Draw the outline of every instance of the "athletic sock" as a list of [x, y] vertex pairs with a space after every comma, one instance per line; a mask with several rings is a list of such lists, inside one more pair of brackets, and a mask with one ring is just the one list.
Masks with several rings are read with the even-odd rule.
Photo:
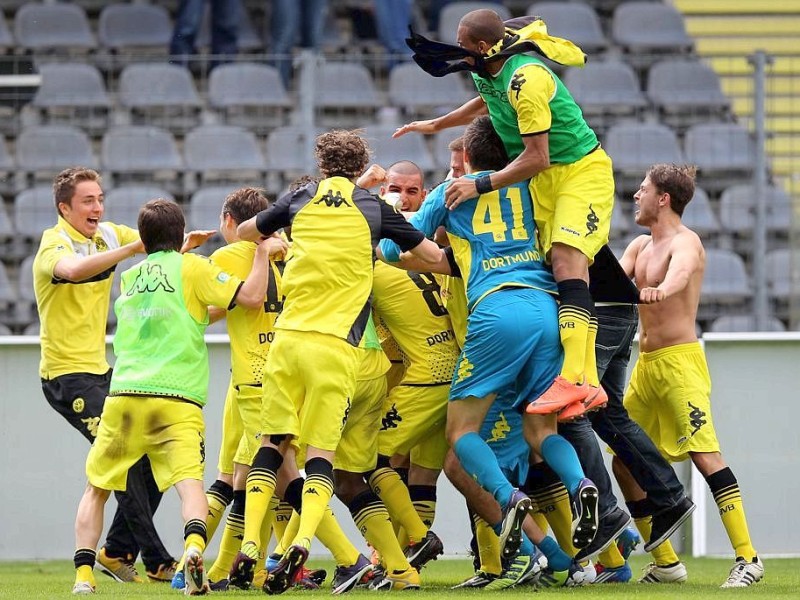
[[273, 527], [275, 534], [276, 540], [280, 541], [284, 534], [291, 518], [292, 517], [293, 507], [284, 500], [281, 500], [276, 509], [273, 521]]
[[277, 449], [270, 447], [261, 447], [256, 454], [246, 480], [246, 494], [244, 531], [242, 549], [251, 559], [258, 559], [258, 549], [261, 545], [260, 539], [263, 521], [268, 511], [270, 500], [274, 494], [277, 478], [277, 472], [283, 461], [283, 457]]
[[360, 554], [359, 550], [352, 543], [342, 529], [330, 507], [326, 507], [325, 511], [316, 530], [316, 536], [319, 540], [330, 552], [338, 566], [350, 566], [356, 563]]
[[502, 571], [500, 552], [499, 538], [492, 527], [478, 515], [473, 513], [472, 515], [475, 531], [475, 536], [478, 549], [481, 570], [489, 574], [500, 575]]
[[88, 582], [94, 587], [96, 583], [93, 573], [93, 569], [96, 558], [96, 550], [89, 548], [80, 548], [75, 551], [74, 558], [74, 566], [76, 570], [76, 575], [75, 582]]
[[435, 518], [435, 514], [437, 497], [437, 489], [435, 485], [408, 485], [410, 498], [419, 517], [429, 530], [432, 526]]
[[561, 341], [564, 351], [564, 359], [560, 375], [572, 383], [581, 383], [584, 378], [588, 339], [589, 322], [591, 317], [593, 304], [587, 283], [581, 279], [571, 279], [557, 282], [560, 303], [558, 310], [559, 331]]
[[246, 494], [246, 490], [235, 490], [233, 494], [231, 509], [227, 517], [220, 544], [219, 552], [213, 565], [208, 572], [208, 576], [211, 581], [217, 581], [227, 577], [241, 545], [244, 529]]
[[598, 562], [608, 568], [618, 568], [624, 566], [625, 560], [619, 550], [615, 541], [605, 550], [598, 555]]
[[564, 438], [557, 434], [552, 434], [543, 440], [540, 447], [540, 453], [543, 459], [558, 476], [571, 495], [575, 494], [581, 481], [585, 475], [574, 447]]
[[[652, 518], [653, 506], [647, 498], [641, 500], [626, 502], [627, 507], [642, 538], [646, 542], [650, 540], [652, 529]], [[680, 560], [676, 553], [670, 541], [666, 540], [651, 552], [656, 565], [664, 567], [677, 564]]]
[[317, 528], [333, 495], [333, 466], [331, 462], [321, 457], [316, 457], [306, 461], [305, 467], [306, 477], [303, 488], [302, 505], [299, 530], [292, 545], [300, 545], [307, 549], [310, 548], [311, 541], [315, 535]]
[[[571, 504], [568, 491], [555, 472], [544, 461], [530, 466], [525, 488], [538, 507], [538, 512], [543, 514], [561, 548], [571, 556], [575, 555], [576, 551], [572, 544], [572, 534], [571, 530], [572, 520]], [[543, 531], [547, 530], [542, 526]]]
[[191, 519], [186, 522], [184, 529], [184, 552], [191, 547], [198, 548], [201, 552], [204, 551], [207, 543], [207, 531], [205, 522], [200, 519]]
[[598, 328], [598, 321], [594, 307], [592, 306], [588, 325], [586, 349], [584, 364], [584, 369], [585, 383], [598, 388], [600, 384], [597, 368], [596, 357], [596, 351], [595, 347], [596, 343]]
[[461, 436], [453, 445], [453, 449], [466, 473], [475, 479], [482, 488], [492, 494], [502, 508], [506, 507], [515, 490], [508, 481], [500, 468], [495, 454], [477, 432], [470, 432]]
[[413, 542], [418, 542], [424, 539], [428, 529], [416, 511], [411, 499], [408, 487], [404, 483], [396, 470], [387, 465], [377, 467], [369, 476], [368, 481], [373, 491], [379, 496], [390, 515], [393, 523], [404, 528], [409, 540]]
[[228, 505], [230, 505], [234, 496], [234, 492], [232, 486], [221, 480], [216, 480], [206, 492], [206, 497], [208, 502], [209, 508], [206, 522], [209, 539], [213, 538], [215, 533]]
[[735, 556], [743, 558], [750, 562], [758, 555], [752, 545], [744, 510], [739, 486], [736, 478], [730, 468], [726, 467], [721, 470], [709, 475], [706, 480], [719, 510], [723, 525], [727, 533], [735, 552]]
[[358, 494], [348, 505], [350, 511], [356, 526], [370, 545], [377, 550], [388, 573], [408, 570], [410, 566], [393, 532], [392, 526], [388, 511], [377, 495], [371, 490], [367, 490]]
[[555, 571], [563, 571], [568, 570], [573, 560], [569, 556], [552, 537], [546, 536], [539, 545], [539, 548], [548, 560], [548, 566]]

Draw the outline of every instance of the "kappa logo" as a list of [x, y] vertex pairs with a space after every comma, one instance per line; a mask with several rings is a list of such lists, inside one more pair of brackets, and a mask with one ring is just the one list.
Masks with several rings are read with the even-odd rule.
[[701, 427], [708, 422], [704, 418], [707, 414], [701, 410], [697, 407], [693, 405], [689, 402], [687, 402], [688, 406], [692, 409], [689, 415], [690, 425], [694, 428], [689, 436], [693, 436]]
[[334, 195], [333, 191], [329, 190], [326, 194], [320, 197], [314, 204], [319, 204], [324, 202], [325, 205], [329, 207], [333, 207], [337, 208], [344, 204], [344, 205], [348, 206], [352, 206], [342, 195], [340, 191], [337, 190]]
[[145, 263], [139, 269], [136, 279], [131, 287], [126, 293], [127, 296], [131, 296], [135, 293], [152, 293], [161, 288], [170, 293], [174, 293], [175, 289], [170, 283], [166, 275], [162, 270], [161, 265]]
[[199, 443], [200, 456], [201, 460], [200, 459], [201, 464], [205, 464], [206, 455], [205, 442], [204, 437], [202, 433], [199, 433], [200, 440]]
[[398, 427], [398, 423], [403, 421], [402, 415], [401, 417], [394, 403], [391, 408], [382, 419], [381, 427], [381, 431], [396, 428]]
[[318, 495], [319, 497], [319, 492], [314, 488], [310, 487], [305, 490], [304, 494]]
[[599, 221], [599, 219], [591, 204], [590, 203], [589, 210], [590, 211], [587, 216], [587, 220], [586, 225], [588, 233], [586, 235], [587, 237], [595, 232], [598, 228], [597, 224]]
[[511, 429], [503, 412], [501, 412], [491, 431], [491, 438], [487, 440], [487, 443], [495, 442], [506, 438], [506, 434], [510, 432]]
[[263, 491], [259, 486], [253, 485], [248, 491], [248, 493], [263, 493]]
[[98, 429], [100, 422], [100, 417], [88, 417], [90, 418], [81, 419], [81, 422], [85, 424], [89, 432], [92, 437], [96, 437]]
[[517, 72], [513, 76], [509, 87], [511, 91], [515, 93], [515, 100], [518, 100], [520, 91], [522, 86], [526, 81], [522, 73]]

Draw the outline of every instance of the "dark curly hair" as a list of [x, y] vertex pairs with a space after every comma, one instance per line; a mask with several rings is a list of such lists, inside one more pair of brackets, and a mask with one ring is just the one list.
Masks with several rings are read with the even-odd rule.
[[325, 178], [339, 176], [349, 179], [354, 179], [362, 174], [369, 162], [370, 150], [366, 141], [360, 136], [358, 131], [334, 130], [321, 134], [316, 138], [315, 147], [315, 157], [320, 171]]

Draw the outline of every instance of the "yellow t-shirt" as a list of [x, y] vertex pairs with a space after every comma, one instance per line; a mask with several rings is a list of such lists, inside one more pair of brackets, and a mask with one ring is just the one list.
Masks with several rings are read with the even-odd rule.
[[[281, 284], [283, 264], [271, 261], [267, 293], [263, 308], [249, 309], [237, 306], [227, 314], [227, 328], [230, 339], [232, 374], [233, 386], [261, 384], [267, 357], [274, 335], [274, 324], [282, 306]], [[211, 255], [210, 260], [224, 271], [244, 281], [250, 273], [257, 246], [254, 242], [239, 241], [220, 248]]]
[[403, 383], [425, 384], [450, 382], [459, 352], [449, 316], [442, 303], [437, 282], [430, 274], [405, 271], [378, 261], [374, 270], [373, 293], [375, 310], [391, 333], [403, 354], [406, 370]]
[[59, 216], [57, 225], [44, 231], [33, 265], [34, 290], [41, 326], [41, 349], [40, 376], [46, 380], [70, 373], [104, 374], [110, 368], [106, 359], [105, 334], [115, 266], [87, 280], [77, 283], [56, 279], [54, 273], [56, 265], [61, 259], [76, 256], [87, 256], [126, 245], [139, 239], [138, 231], [128, 227], [107, 222], [101, 223], [95, 236], [91, 239], [85, 237]]
[[468, 316], [466, 292], [464, 284], [464, 280], [460, 277], [450, 276], [443, 276], [441, 280], [440, 289], [440, 293], [443, 303], [449, 314], [458, 345], [462, 348], [464, 347], [467, 327], [467, 320]]
[[549, 104], [556, 92], [556, 83], [549, 71], [544, 66], [531, 63], [518, 68], [514, 75], [514, 80], [522, 83], [517, 90], [512, 86], [508, 93], [509, 102], [516, 112], [519, 130], [522, 136], [535, 134], [549, 131], [552, 123], [552, 116]]

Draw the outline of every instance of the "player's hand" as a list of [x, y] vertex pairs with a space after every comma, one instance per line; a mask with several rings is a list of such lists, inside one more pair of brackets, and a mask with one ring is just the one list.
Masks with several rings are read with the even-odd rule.
[[289, 245], [283, 238], [274, 235], [262, 240], [258, 245], [258, 251], [266, 254], [271, 259], [278, 260], [282, 260], [285, 256], [289, 248]]
[[437, 130], [433, 119], [428, 120], [416, 121], [400, 126], [396, 129], [391, 138], [397, 138], [411, 132], [417, 132], [423, 134], [431, 134], [436, 133]]
[[476, 187], [475, 180], [470, 178], [461, 177], [454, 180], [450, 183], [445, 191], [445, 205], [451, 210], [455, 209], [457, 206], [466, 200], [479, 196]]
[[358, 179], [355, 184], [364, 189], [369, 189], [383, 183], [386, 179], [386, 172], [384, 168], [377, 164], [372, 164]]
[[184, 241], [181, 252], [186, 252], [198, 247], [205, 243], [205, 242], [217, 232], [216, 230], [193, 230], [185, 235]]
[[666, 299], [666, 295], [664, 291], [658, 288], [650, 287], [645, 287], [640, 290], [640, 302], [643, 304], [652, 304], [660, 302]]
[[130, 247], [131, 247], [132, 250], [134, 255], [139, 254], [145, 253], [146, 251], [143, 243], [141, 239], [136, 242], [132, 243]]

